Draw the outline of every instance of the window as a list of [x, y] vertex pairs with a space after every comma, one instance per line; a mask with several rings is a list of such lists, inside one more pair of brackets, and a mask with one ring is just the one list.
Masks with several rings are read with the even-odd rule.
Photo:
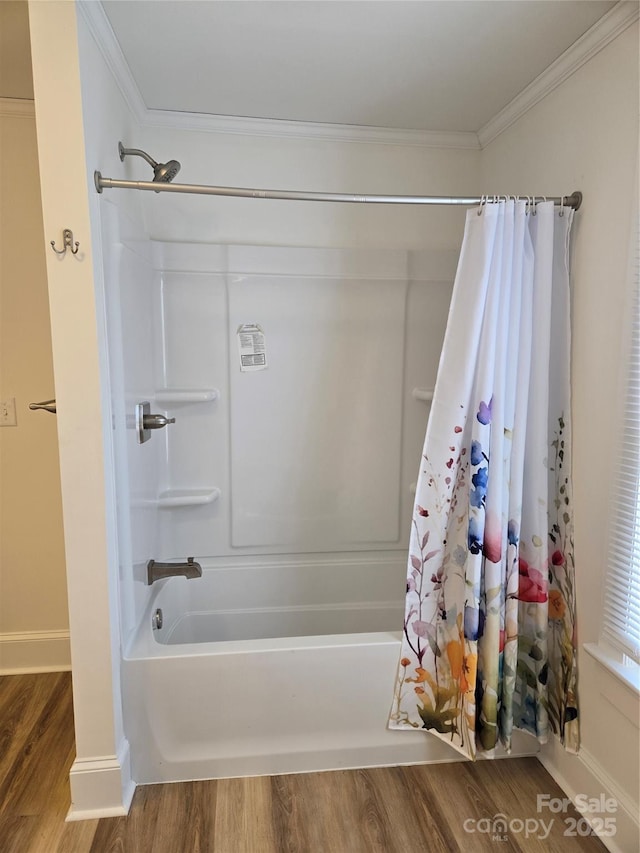
[[620, 651], [626, 658], [626, 663], [640, 664], [640, 283], [640, 219], [636, 222], [635, 245], [631, 266], [632, 300], [629, 318], [631, 322], [625, 404], [617, 457], [616, 480], [611, 502], [611, 518], [609, 538], [608, 563], [605, 586], [602, 638], [605, 643]]

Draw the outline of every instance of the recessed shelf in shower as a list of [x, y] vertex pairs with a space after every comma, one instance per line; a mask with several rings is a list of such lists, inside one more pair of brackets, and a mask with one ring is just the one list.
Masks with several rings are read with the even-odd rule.
[[205, 489], [172, 489], [161, 493], [158, 498], [158, 504], [159, 508], [164, 509], [205, 505], [215, 502], [220, 496], [220, 489], [214, 487]]
[[168, 388], [166, 389], [158, 389], [155, 393], [155, 401], [158, 403], [171, 404], [208, 402], [213, 401], [219, 398], [219, 390], [212, 388], [191, 389], [175, 388]]

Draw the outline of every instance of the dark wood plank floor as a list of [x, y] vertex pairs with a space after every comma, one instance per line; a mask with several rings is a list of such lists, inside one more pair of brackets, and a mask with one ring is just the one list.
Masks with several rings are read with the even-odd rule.
[[[0, 677], [0, 853], [296, 853], [441, 853], [496, 851], [557, 851], [563, 853], [606, 850], [597, 837], [566, 837], [565, 815], [556, 816], [548, 838], [543, 827], [530, 825], [529, 837], [520, 822], [553, 816], [536, 814], [536, 794], [564, 795], [535, 758], [292, 775], [138, 787], [129, 817], [70, 823], [63, 822], [69, 806], [68, 771], [74, 756], [73, 717], [70, 674], [62, 673]], [[505, 814], [514, 827], [498, 840], [474, 822], [500, 814]]]

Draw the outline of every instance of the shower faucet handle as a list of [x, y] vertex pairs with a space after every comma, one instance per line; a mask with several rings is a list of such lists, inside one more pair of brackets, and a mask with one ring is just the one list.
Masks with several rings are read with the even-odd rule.
[[158, 429], [164, 427], [169, 424], [175, 423], [176, 419], [175, 418], [169, 418], [160, 414], [143, 414], [143, 425], [144, 429]]
[[143, 444], [151, 438], [151, 430], [159, 429], [171, 424], [175, 423], [176, 418], [170, 418], [164, 415], [156, 413], [151, 413], [151, 406], [149, 401], [145, 401], [135, 405], [135, 426], [137, 431], [138, 443]]

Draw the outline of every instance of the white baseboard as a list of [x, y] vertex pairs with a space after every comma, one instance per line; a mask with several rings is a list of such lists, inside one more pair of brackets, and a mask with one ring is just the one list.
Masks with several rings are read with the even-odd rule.
[[0, 675], [61, 671], [67, 671], [71, 669], [69, 630], [55, 630], [53, 631], [36, 631], [26, 632], [0, 633]]
[[127, 816], [136, 786], [131, 777], [129, 743], [124, 739], [117, 755], [105, 756], [88, 759], [75, 759], [70, 771], [71, 805], [66, 818], [67, 822], [121, 816]]
[[[571, 800], [575, 802], [576, 796], [581, 794], [593, 799], [603, 794], [617, 802], [617, 810], [605, 816], [614, 818], [617, 833], [612, 837], [599, 836], [604, 845], [613, 853], [626, 853], [640, 849], [640, 824], [638, 816], [638, 805], [615, 781], [590, 752], [582, 748], [577, 755], [566, 752], [560, 743], [553, 737], [538, 755], [538, 759]], [[589, 813], [582, 814], [589, 822]]]

